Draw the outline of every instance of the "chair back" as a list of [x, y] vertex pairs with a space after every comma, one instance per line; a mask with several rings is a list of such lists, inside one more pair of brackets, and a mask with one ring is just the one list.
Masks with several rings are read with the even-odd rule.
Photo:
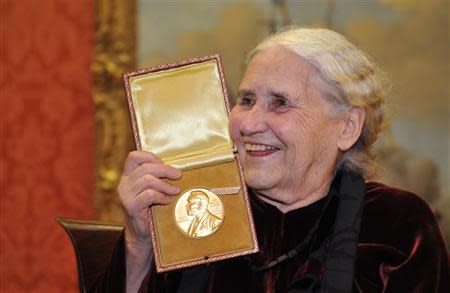
[[87, 293], [89, 288], [91, 287], [100, 274], [102, 274], [108, 264], [116, 242], [120, 236], [123, 230], [123, 226], [115, 224], [111, 224], [93, 221], [89, 221], [61, 218], [56, 219], [64, 228], [68, 234], [72, 242], [76, 256], [77, 264], [79, 288], [81, 293]]

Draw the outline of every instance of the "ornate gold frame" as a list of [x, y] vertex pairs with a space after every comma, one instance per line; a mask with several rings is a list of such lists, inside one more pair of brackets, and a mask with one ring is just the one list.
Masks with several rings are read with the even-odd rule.
[[94, 79], [93, 98], [95, 106], [95, 167], [96, 173], [95, 184], [95, 206], [98, 220], [121, 222], [124, 217], [116, 193], [116, 187], [122, 171], [123, 163], [127, 156], [128, 152], [134, 148], [125, 93], [123, 86], [122, 74], [135, 69], [136, 29], [136, 1], [112, 0], [95, 0], [95, 47], [92, 66], [92, 71]]

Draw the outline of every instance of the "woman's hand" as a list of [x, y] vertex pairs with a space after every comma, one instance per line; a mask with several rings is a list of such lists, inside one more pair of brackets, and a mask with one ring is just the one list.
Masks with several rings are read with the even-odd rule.
[[128, 237], [138, 242], [148, 242], [150, 238], [149, 223], [148, 215], [149, 207], [155, 204], [169, 204], [172, 196], [179, 193], [179, 188], [162, 180], [164, 178], [175, 180], [180, 178], [182, 173], [178, 170], [170, 166], [166, 165], [152, 153], [140, 151], [132, 151], [129, 155], [125, 163], [124, 172], [121, 178], [118, 188], [119, 197], [121, 201], [125, 211], [127, 219], [126, 227], [128, 228]]
[[141, 151], [133, 151], [129, 155], [125, 163], [124, 170], [118, 188], [119, 197], [124, 208], [126, 216], [125, 223], [126, 266], [127, 268], [127, 292], [136, 292], [150, 267], [152, 258], [150, 233], [149, 224], [149, 207], [156, 204], [167, 204], [171, 202], [171, 196], [178, 194], [181, 189], [162, 180], [167, 179], [176, 180], [182, 177], [182, 172], [170, 166], [166, 165], [152, 153]]

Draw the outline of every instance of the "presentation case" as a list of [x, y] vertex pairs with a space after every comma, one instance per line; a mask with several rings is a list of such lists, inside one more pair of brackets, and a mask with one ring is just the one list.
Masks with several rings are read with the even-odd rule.
[[125, 85], [134, 135], [137, 149], [154, 153], [165, 163], [183, 171], [182, 179], [170, 182], [180, 187], [182, 191], [167, 205], [155, 205], [150, 208], [150, 227], [157, 272], [163, 272], [258, 252], [257, 240], [246, 187], [238, 155], [229, 133], [228, 122], [230, 108], [220, 56], [213, 55], [145, 69], [124, 74]]

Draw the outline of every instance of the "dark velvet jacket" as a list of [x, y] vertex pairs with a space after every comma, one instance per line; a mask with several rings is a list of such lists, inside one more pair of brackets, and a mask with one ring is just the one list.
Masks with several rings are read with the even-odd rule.
[[[355, 265], [353, 292], [450, 292], [450, 261], [449, 254], [434, 214], [426, 203], [419, 197], [411, 193], [376, 183], [367, 183]], [[191, 292], [301, 292], [292, 290], [293, 282], [306, 274], [313, 275], [320, 279], [323, 272], [323, 264], [308, 258], [308, 254], [302, 254], [266, 272], [254, 272], [250, 267], [266, 264], [292, 249], [304, 238], [319, 216], [326, 202], [325, 198], [309, 206], [283, 214], [275, 207], [253, 199], [252, 204], [258, 239], [260, 246], [260, 252], [254, 255], [225, 261], [201, 268], [195, 268], [185, 271], [158, 274], [153, 270], [149, 273], [143, 283], [140, 292], [175, 292], [186, 279], [193, 283], [207, 271], [207, 279], [204, 287], [191, 290]], [[122, 237], [117, 244], [110, 265], [91, 292], [124, 292], [125, 277], [124, 245]], [[317, 242], [326, 244], [329, 233], [328, 227], [332, 227], [335, 211], [334, 202], [330, 200], [323, 227], [319, 229]]]

